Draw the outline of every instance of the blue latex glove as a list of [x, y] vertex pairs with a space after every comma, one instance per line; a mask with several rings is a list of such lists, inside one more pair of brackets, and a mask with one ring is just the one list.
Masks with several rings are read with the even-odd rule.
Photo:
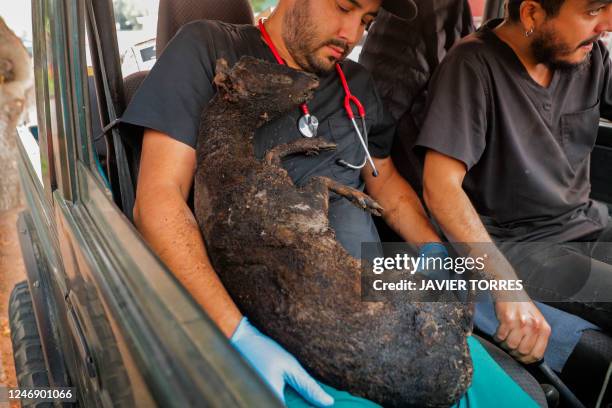
[[283, 392], [285, 384], [289, 385], [308, 402], [319, 407], [327, 407], [334, 404], [334, 399], [321, 388], [316, 382], [304, 369], [297, 360], [276, 342], [262, 333], [249, 323], [247, 317], [243, 318], [229, 341], [253, 367], [268, 384], [281, 401], [285, 402]]
[[[435, 242], [433, 243], [428, 243], [421, 246], [419, 250], [419, 257], [423, 259], [423, 263], [429, 258], [442, 258], [442, 260], [449, 257], [448, 251], [444, 245], [440, 243]], [[440, 269], [424, 268], [424, 264], [416, 271], [421, 273], [431, 279], [440, 280], [447, 280], [452, 278], [451, 272], [450, 270]]]
[[[427, 243], [420, 247], [419, 252], [419, 256], [425, 260], [428, 258], [440, 258], [443, 260], [449, 257], [448, 251], [443, 244], [434, 242], [435, 243]], [[421, 273], [430, 279], [437, 280], [444, 280], [463, 279], [463, 277], [451, 270], [443, 269], [434, 269], [430, 268], [424, 269], [420, 268], [416, 271]], [[459, 289], [454, 292], [460, 302], [467, 302], [469, 298], [469, 294], [467, 290], [463, 290]]]

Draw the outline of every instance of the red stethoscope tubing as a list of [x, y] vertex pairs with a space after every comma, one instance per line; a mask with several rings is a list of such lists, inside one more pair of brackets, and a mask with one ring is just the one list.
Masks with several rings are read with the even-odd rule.
[[[281, 57], [276, 48], [263, 23], [263, 19], [260, 19], [258, 22], [259, 29], [262, 35], [264, 40], [270, 49], [276, 60], [280, 65], [286, 65], [285, 61]], [[310, 115], [309, 109], [306, 103], [303, 103], [300, 107], [304, 115]]]
[[350, 120], [355, 118], [353, 110], [351, 106], [351, 102], [356, 105], [360, 116], [365, 120], [365, 110], [358, 98], [351, 93], [344, 73], [339, 64], [336, 63], [335, 67], [342, 84], [345, 94], [344, 103], [344, 107]]
[[[346, 77], [340, 65], [336, 62], [335, 67], [341, 82], [345, 94], [344, 101], [344, 108], [356, 131], [363, 148], [364, 148], [366, 155], [363, 165], [358, 166], [352, 165], [342, 160], [344, 166], [356, 169], [361, 168], [365, 165], [365, 160], [369, 161], [373, 169], [373, 175], [377, 177], [378, 173], [370, 154], [367, 145], [367, 132], [365, 120], [365, 109], [357, 97], [351, 93]], [[263, 38], [277, 61], [281, 65], [287, 65], [281, 57], [266, 29], [262, 18], [258, 22], [258, 26]], [[355, 120], [355, 115], [352, 108], [351, 103], [354, 103], [357, 108], [362, 120], [364, 135], [362, 135]], [[300, 107], [305, 116], [311, 117], [307, 104], [303, 103]]]

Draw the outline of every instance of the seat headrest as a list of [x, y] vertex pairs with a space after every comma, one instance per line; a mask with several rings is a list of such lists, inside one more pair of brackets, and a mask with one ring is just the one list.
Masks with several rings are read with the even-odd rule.
[[167, 44], [177, 32], [181, 26], [192, 21], [203, 19], [212, 20], [218, 20], [230, 23], [239, 24], [254, 24], [254, 20], [253, 11], [248, 0], [160, 0], [159, 5], [156, 45], [156, 54], [159, 56]]

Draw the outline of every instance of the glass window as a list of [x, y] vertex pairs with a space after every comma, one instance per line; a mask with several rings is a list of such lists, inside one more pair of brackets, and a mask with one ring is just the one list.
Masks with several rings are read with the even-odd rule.
[[474, 23], [477, 29], [482, 23], [486, 1], [487, 0], [469, 0], [469, 4], [471, 9], [474, 20]]
[[274, 6], [276, 5], [277, 1], [278, 0], [250, 0], [253, 10], [256, 15], [259, 15], [260, 13], [265, 14], [269, 14]]
[[154, 64], [156, 59], [155, 43], [159, 0], [113, 0], [113, 4], [122, 74], [124, 78], [136, 72], [150, 70]]

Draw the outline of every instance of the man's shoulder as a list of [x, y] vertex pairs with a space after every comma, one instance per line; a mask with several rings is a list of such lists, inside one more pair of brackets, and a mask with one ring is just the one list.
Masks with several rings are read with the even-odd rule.
[[254, 26], [241, 24], [232, 24], [216, 20], [205, 20], [203, 19], [190, 22], [182, 26], [175, 36], [183, 41], [195, 41], [204, 45], [206, 42], [219, 43], [217, 42], [236, 41], [241, 39], [256, 38], [257, 30]]
[[610, 57], [609, 50], [606, 45], [601, 39], [593, 44], [593, 49], [591, 53], [591, 60], [597, 63], [602, 66], [607, 62]]
[[201, 65], [212, 72], [217, 60], [221, 58], [225, 59], [231, 66], [243, 56], [248, 55], [262, 59], [268, 59], [267, 49], [260, 36], [259, 30], [253, 25], [240, 25], [211, 20], [197, 20], [184, 25], [171, 41], [173, 49], [181, 55], [189, 54], [198, 59]]
[[359, 63], [348, 58], [343, 59], [340, 64], [343, 70], [349, 72], [368, 72], [366, 68], [362, 65]]
[[372, 77], [370, 71], [365, 67], [361, 64], [350, 59], [346, 58], [341, 62], [341, 66], [346, 76], [350, 80], [358, 80], [371, 81]]
[[451, 61], [466, 61], [472, 64], [477, 64], [482, 63], [491, 58], [495, 58], [495, 51], [487, 34], [480, 32], [474, 32], [459, 40], [449, 51], [445, 59]]
[[509, 65], [507, 51], [502, 49], [502, 45], [494, 38], [490, 38], [496, 35], [490, 32], [486, 33], [480, 31], [476, 31], [458, 41], [449, 51], [440, 64], [436, 71], [437, 73], [446, 72], [446, 77], [451, 80], [455, 77], [459, 77], [459, 72], [469, 72], [470, 75], [475, 75], [480, 79], [482, 84], [487, 88], [492, 72], [505, 71]]

